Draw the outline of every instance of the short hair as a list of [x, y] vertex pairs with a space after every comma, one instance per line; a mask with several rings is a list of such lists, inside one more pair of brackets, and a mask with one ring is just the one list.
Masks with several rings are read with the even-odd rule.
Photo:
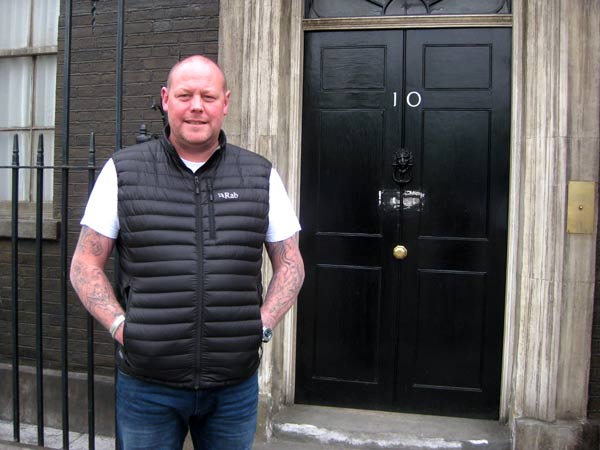
[[225, 76], [224, 72], [217, 62], [205, 56], [201, 55], [192, 55], [178, 61], [177, 63], [173, 65], [169, 72], [166, 83], [166, 87], [170, 88], [172, 76], [175, 71], [182, 65], [188, 62], [195, 60], [215, 66], [218, 69], [222, 76], [224, 81], [223, 87], [225, 92], [228, 90], [227, 80]]

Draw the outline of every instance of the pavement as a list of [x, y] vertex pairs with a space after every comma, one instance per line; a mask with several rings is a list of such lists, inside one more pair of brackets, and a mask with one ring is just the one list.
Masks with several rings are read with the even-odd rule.
[[[44, 427], [44, 447], [37, 446], [38, 439], [36, 426], [22, 423], [20, 429], [20, 443], [13, 442], [13, 427], [12, 422], [4, 421], [0, 421], [0, 450], [21, 450], [25, 449], [29, 450], [52, 449], [62, 449], [62, 430], [48, 427]], [[88, 450], [88, 443], [89, 439], [87, 434], [72, 432], [69, 433], [70, 450]], [[95, 450], [114, 450], [114, 437], [96, 436], [95, 441]]]
[[[511, 450], [511, 434], [508, 427], [496, 421], [391, 413], [372, 411], [298, 405], [294, 405], [283, 410], [273, 418], [273, 434], [268, 443], [256, 442], [252, 450], [332, 450], [349, 449], [438, 450]], [[42, 450], [37, 445], [37, 427], [21, 424], [21, 444], [12, 443], [12, 422], [0, 422], [0, 450]], [[45, 449], [62, 449], [62, 430], [45, 428]], [[70, 450], [88, 450], [88, 435], [70, 432]], [[114, 450], [114, 437], [96, 436], [95, 445], [96, 450]], [[183, 450], [191, 449], [191, 445], [187, 443]]]
[[[20, 431], [20, 443], [13, 442], [13, 435], [12, 422], [0, 421], [0, 450], [35, 450], [62, 449], [62, 430], [55, 429], [46, 427], [44, 431], [44, 447], [37, 446], [37, 427], [32, 425], [22, 424]], [[339, 450], [339, 446], [332, 447], [319, 444], [314, 445], [300, 442], [285, 442], [274, 438], [268, 443], [256, 443], [253, 450]], [[88, 435], [74, 432], [69, 432], [69, 450], [88, 450]], [[96, 436], [95, 441], [95, 450], [115, 450], [115, 442], [114, 437]]]
[[[340, 450], [340, 446], [326, 446], [319, 444], [309, 444], [297, 442], [287, 442], [276, 439], [272, 439], [269, 443], [256, 443], [252, 450]], [[45, 447], [40, 447], [33, 444], [37, 439], [37, 435], [30, 439], [26, 437], [22, 437], [22, 443], [16, 443], [0, 439], [0, 450], [37, 450], [58, 449], [62, 448], [62, 434], [57, 440], [45, 438]], [[114, 450], [114, 438], [96, 437], [95, 444], [96, 450]], [[70, 432], [70, 450], [88, 450], [87, 435], [83, 435], [84, 440], [76, 437], [72, 438]]]

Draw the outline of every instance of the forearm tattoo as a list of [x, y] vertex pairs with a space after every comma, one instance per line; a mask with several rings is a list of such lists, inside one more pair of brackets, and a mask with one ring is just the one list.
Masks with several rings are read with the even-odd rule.
[[274, 271], [273, 276], [270, 282], [263, 307], [263, 320], [268, 320], [268, 324], [272, 327], [276, 325], [293, 305], [301, 287], [304, 279], [304, 269], [302, 260], [296, 243], [293, 237], [279, 242], [268, 243], [267, 248], [272, 264]]
[[111, 284], [103, 270], [103, 266], [112, 251], [111, 240], [101, 235], [87, 227], [83, 227], [79, 239], [72, 262], [70, 276], [71, 282], [83, 305], [99, 322], [108, 327], [117, 316], [123, 312], [117, 301]]

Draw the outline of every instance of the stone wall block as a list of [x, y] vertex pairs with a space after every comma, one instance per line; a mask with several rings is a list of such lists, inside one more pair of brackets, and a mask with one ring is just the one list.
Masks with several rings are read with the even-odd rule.
[[[564, 90], [569, 101], [566, 106], [568, 110], [561, 128], [561, 135], [573, 138], [598, 138], [600, 134], [598, 123], [600, 115], [600, 69], [600, 41], [597, 37], [600, 29], [600, 2], [596, 0], [579, 0], [575, 1], [562, 1], [561, 6], [561, 55], [564, 73], [560, 76], [566, 86]], [[597, 164], [593, 167], [598, 168]]]
[[590, 300], [594, 293], [594, 282], [565, 282], [563, 286], [563, 311], [561, 315], [561, 337], [559, 359], [560, 363], [557, 378], [557, 396], [556, 405], [558, 418], [565, 420], [576, 420], [586, 417], [586, 413], [588, 401], [588, 383], [591, 353], [590, 337], [593, 315], [593, 304]]
[[525, 30], [526, 35], [525, 62], [525, 95], [527, 100], [526, 123], [526, 135], [529, 138], [538, 136], [547, 137], [559, 135], [559, 113], [558, 109], [559, 101], [558, 93], [560, 80], [558, 69], [560, 61], [559, 29], [561, 20], [560, 13], [560, 0], [543, 1], [527, 1], [526, 7]]
[[525, 203], [530, 206], [523, 210], [521, 218], [523, 225], [523, 251], [522, 272], [533, 277], [551, 280], [561, 276], [563, 259], [562, 255], [555, 250], [561, 247], [564, 239], [565, 196], [566, 180], [564, 169], [566, 165], [566, 154], [556, 138], [537, 137], [525, 140], [525, 171], [523, 179], [523, 184]]
[[[568, 180], [587, 181], [593, 181], [598, 182], [598, 168], [600, 165], [600, 138], [596, 137], [589, 137], [585, 136], [581, 137], [573, 136], [566, 140], [567, 152], [569, 156], [568, 175]], [[600, 118], [600, 110], [596, 112], [596, 117]], [[600, 73], [600, 66], [597, 71]], [[577, 114], [581, 116], [586, 114]], [[600, 87], [597, 91], [600, 92]]]
[[513, 448], [516, 450], [530, 450], [534, 449], [555, 450], [597, 450], [599, 442], [597, 425], [583, 421], [547, 423], [540, 421], [521, 419], [516, 421], [513, 430]]
[[556, 377], [559, 354], [557, 350], [560, 331], [560, 322], [557, 318], [560, 313], [560, 306], [558, 302], [561, 286], [555, 282], [523, 276], [520, 281], [522, 295], [527, 296], [528, 302], [523, 302], [519, 311], [519, 327], [518, 332], [520, 341], [517, 355], [518, 367], [515, 383], [515, 393], [516, 393], [514, 414], [518, 417], [534, 417], [549, 421], [555, 421]]

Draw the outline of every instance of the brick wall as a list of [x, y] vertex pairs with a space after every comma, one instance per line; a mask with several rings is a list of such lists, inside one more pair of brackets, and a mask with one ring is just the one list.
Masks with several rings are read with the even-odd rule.
[[[161, 133], [162, 123], [160, 112], [152, 109], [153, 101], [160, 103], [160, 88], [165, 83], [169, 68], [182, 57], [198, 53], [217, 59], [219, 0], [129, 0], [125, 3], [122, 144], [126, 146], [134, 143], [141, 124], [145, 123], [150, 133]], [[73, 0], [70, 106], [69, 161], [71, 165], [87, 164], [90, 131], [96, 135], [97, 165], [101, 166], [112, 154], [116, 146], [115, 129], [116, 89], [115, 85], [118, 0], [103, 0], [96, 3], [95, 24], [92, 28], [92, 3], [88, 0]], [[57, 241], [43, 241], [43, 343], [45, 366], [55, 368], [60, 367], [60, 262], [60, 249]], [[35, 272], [35, 250], [33, 240], [20, 240], [19, 268], [20, 356], [23, 364], [32, 364], [35, 358]], [[11, 352], [11, 248], [9, 239], [0, 239], [0, 360], [10, 362]], [[86, 358], [86, 313], [74, 295], [69, 285], [68, 313], [69, 333], [69, 365], [72, 370], [83, 370]], [[87, 171], [70, 172], [69, 179], [68, 255], [72, 254], [79, 232], [79, 224], [87, 196]], [[64, 54], [64, 11], [61, 11], [59, 34], [56, 117], [55, 163], [62, 163], [63, 82]], [[112, 373], [113, 346], [108, 334], [97, 326], [96, 337], [96, 360], [101, 373]], [[60, 220], [61, 190], [61, 172], [55, 172], [54, 217]]]

